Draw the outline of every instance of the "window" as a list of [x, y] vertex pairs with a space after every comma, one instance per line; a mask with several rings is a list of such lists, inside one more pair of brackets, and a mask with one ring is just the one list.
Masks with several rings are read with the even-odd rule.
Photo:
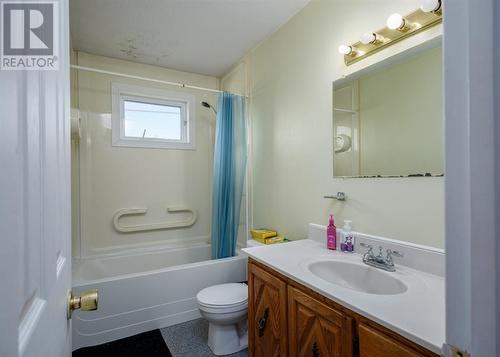
[[158, 148], [185, 149], [194, 149], [194, 120], [192, 111], [194, 107], [194, 97], [185, 93], [169, 92], [154, 89], [113, 83], [113, 121], [112, 134], [114, 146], [124, 146]]

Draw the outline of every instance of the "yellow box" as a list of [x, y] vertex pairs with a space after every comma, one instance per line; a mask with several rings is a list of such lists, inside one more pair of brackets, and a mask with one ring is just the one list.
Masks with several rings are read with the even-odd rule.
[[254, 229], [250, 231], [253, 239], [262, 243], [265, 243], [265, 239], [268, 238], [276, 237], [278, 232], [265, 229]]
[[285, 237], [281, 236], [277, 236], [273, 237], [265, 238], [264, 242], [266, 245], [269, 244], [282, 243], [285, 239]]

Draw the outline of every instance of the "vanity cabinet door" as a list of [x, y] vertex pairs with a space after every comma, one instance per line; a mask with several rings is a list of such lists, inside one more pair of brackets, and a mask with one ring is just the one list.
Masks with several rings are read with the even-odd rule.
[[290, 286], [288, 286], [289, 333], [289, 348], [291, 357], [299, 356], [316, 357], [353, 357], [352, 319], [346, 316], [341, 312], [313, 298], [300, 290]]
[[358, 331], [359, 337], [359, 347], [360, 357], [420, 357], [433, 356], [438, 357], [438, 356], [426, 350], [417, 351], [394, 338], [374, 328], [363, 323], [359, 323]]
[[249, 313], [248, 317], [249, 331], [249, 355], [257, 357], [286, 357], [288, 345], [287, 336], [287, 304], [286, 283], [282, 280], [254, 264], [250, 262], [249, 267], [248, 281], [249, 283]]

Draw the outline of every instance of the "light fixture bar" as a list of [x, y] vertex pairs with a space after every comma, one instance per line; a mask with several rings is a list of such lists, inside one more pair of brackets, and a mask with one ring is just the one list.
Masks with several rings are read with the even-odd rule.
[[[344, 61], [347, 66], [351, 65], [381, 50], [407, 38], [428, 29], [441, 23], [443, 18], [443, 12], [440, 6], [439, 11], [431, 12], [425, 12], [420, 9], [418, 9], [402, 17], [409, 28], [399, 29], [390, 29], [389, 27], [385, 27], [377, 31], [372, 32], [379, 38], [384, 40], [365, 43], [360, 41], [346, 46], [351, 48], [352, 52], [348, 54], [343, 53], [344, 55]], [[368, 42], [368, 40], [363, 41]]]

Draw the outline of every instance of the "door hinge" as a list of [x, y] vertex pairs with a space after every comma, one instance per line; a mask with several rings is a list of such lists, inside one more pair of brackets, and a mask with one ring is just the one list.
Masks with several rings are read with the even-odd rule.
[[442, 350], [445, 357], [468, 357], [472, 356], [466, 351], [462, 350], [454, 346], [447, 344], [443, 344]]

